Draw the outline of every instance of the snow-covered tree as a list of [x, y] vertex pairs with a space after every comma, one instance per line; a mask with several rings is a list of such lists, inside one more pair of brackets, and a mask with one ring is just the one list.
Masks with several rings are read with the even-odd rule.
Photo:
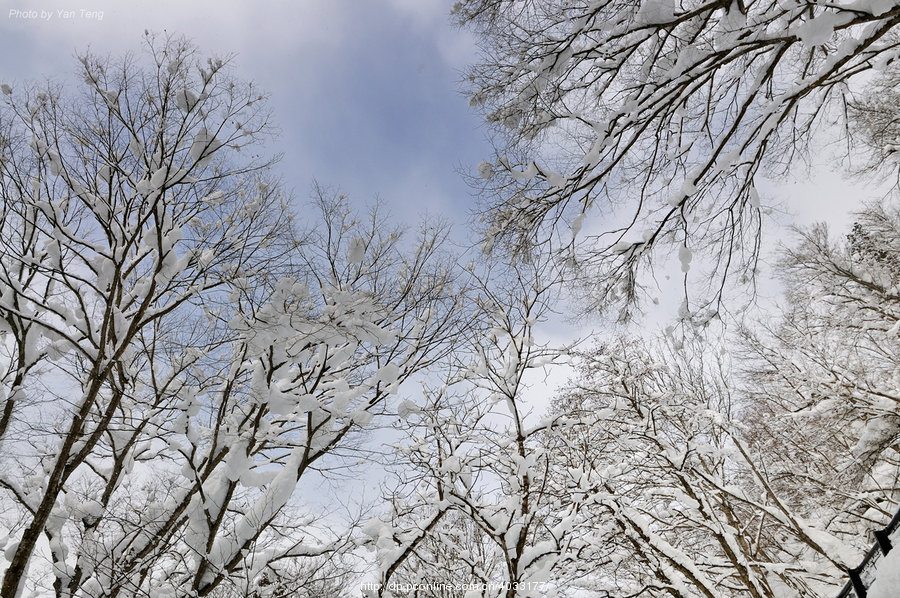
[[321, 558], [349, 546], [349, 534], [336, 522], [319, 526], [309, 513], [289, 516], [285, 510], [301, 478], [351, 457], [358, 437], [401, 382], [445, 353], [457, 331], [455, 309], [464, 294], [453, 283], [453, 261], [440, 256], [445, 229], [425, 225], [413, 239], [384, 225], [377, 210], [362, 218], [352, 214], [345, 200], [321, 189], [300, 222], [258, 151], [271, 132], [263, 94], [233, 76], [227, 60], [202, 59], [188, 42], [148, 34], [144, 56], [117, 60], [85, 55], [81, 60], [81, 89], [77, 94], [51, 83], [42, 87], [4, 84], [0, 117], [0, 444], [0, 497], [4, 513], [2, 598], [15, 598], [27, 586], [63, 596], [205, 596], [227, 581], [240, 595], [271, 596], [298, 557]]
[[728, 375], [729, 365], [700, 339], [654, 346], [653, 343], [626, 340], [605, 344], [582, 356], [578, 381], [559, 400], [555, 408], [583, 425], [560, 427], [548, 438], [559, 477], [579, 471], [589, 498], [578, 514], [586, 520], [575, 525], [580, 558], [564, 574], [572, 586], [595, 596], [624, 595], [696, 597], [749, 596], [825, 596], [841, 583], [852, 554], [832, 532], [829, 519], [817, 517], [817, 505], [796, 492], [787, 492], [768, 468], [772, 459], [784, 464], [782, 455], [760, 452], [752, 440], [754, 421], [743, 417], [744, 404]]
[[319, 558], [310, 558], [287, 563], [275, 570], [267, 570], [256, 583], [251, 586], [232, 583], [230, 579], [225, 581], [208, 594], [211, 598], [260, 598], [265, 595], [275, 598], [323, 598], [353, 596], [358, 595], [359, 574], [355, 573], [353, 563], [339, 552], [334, 552]]
[[900, 82], [900, 71], [895, 63], [872, 80], [863, 93], [848, 104], [848, 112], [850, 116], [851, 131], [858, 146], [867, 150], [858, 154], [855, 169], [865, 177], [871, 178], [874, 173], [893, 177], [896, 191], [897, 178], [900, 174], [898, 167], [898, 150], [900, 150], [900, 109], [900, 92], [897, 87]]
[[[751, 279], [755, 273], [760, 231], [760, 200], [757, 188], [759, 173], [786, 171], [807, 157], [815, 130], [843, 121], [846, 104], [858, 78], [892, 63], [897, 56], [900, 9], [892, 0], [864, 0], [852, 3], [786, 2], [779, 0], [598, 0], [462, 0], [454, 6], [460, 22], [479, 34], [484, 54], [469, 75], [472, 105], [480, 106], [497, 129], [498, 157], [478, 169], [488, 191], [485, 212], [489, 241], [503, 241], [518, 247], [536, 243], [554, 231], [562, 241], [576, 239], [560, 256], [571, 261], [590, 282], [592, 305], [601, 310], [621, 299], [634, 300], [640, 280], [636, 272], [660, 255], [679, 247], [685, 272], [695, 252], [707, 256], [710, 276], [697, 276], [707, 287], [687, 309], [698, 311], [723, 294], [727, 282]], [[588, 227], [584, 215], [601, 214], [604, 222]], [[847, 132], [841, 128], [833, 137], [840, 140]], [[583, 224], [588, 235], [579, 237]]]
[[900, 428], [898, 382], [900, 355], [900, 297], [897, 293], [900, 271], [896, 256], [900, 243], [900, 213], [894, 204], [875, 204], [858, 213], [850, 234], [841, 242], [834, 241], [822, 225], [803, 231], [797, 245], [786, 252], [783, 267], [788, 299], [782, 317], [763, 331], [746, 334], [746, 386], [753, 409], [757, 441], [765, 454], [784, 456], [784, 461], [773, 460], [769, 468], [782, 488], [813, 501], [820, 517], [829, 512], [834, 530], [840, 530], [861, 555], [864, 548], [851, 540], [857, 538], [865, 544], [869, 530], [884, 527], [899, 506], [900, 461], [897, 457]]
[[557, 589], [551, 584], [554, 570], [569, 557], [569, 528], [581, 503], [552, 494], [547, 476], [551, 457], [539, 441], [541, 433], [554, 422], [536, 418], [527, 392], [541, 370], [563, 359], [566, 351], [537, 343], [534, 327], [547, 317], [557, 280], [550, 261], [537, 260], [512, 265], [500, 277], [493, 271], [479, 277], [479, 299], [487, 326], [474, 337], [472, 346], [458, 351], [448, 383], [425, 393], [428, 402], [409, 411], [405, 427], [409, 438], [398, 448], [405, 466], [401, 485], [391, 499], [390, 522], [375, 521], [370, 529], [382, 575], [383, 590], [442, 582], [457, 592], [439, 593], [444, 588], [424, 589], [413, 595], [523, 598], [554, 595]]
[[600, 596], [624, 592], [629, 595], [726, 596], [830, 596], [845, 582], [844, 571], [858, 562], [871, 543], [870, 531], [882, 528], [898, 509], [900, 421], [897, 416], [898, 336], [897, 290], [900, 268], [896, 259], [900, 220], [896, 206], [877, 203], [858, 213], [848, 238], [835, 243], [822, 225], [799, 232], [796, 246], [784, 251], [779, 268], [786, 286], [786, 304], [765, 327], [748, 324], [732, 360], [706, 337], [657, 344], [632, 340], [605, 344], [579, 358], [580, 377], [556, 403], [554, 411], [583, 425], [556, 427], [548, 437], [558, 478], [575, 470], [584, 471], [585, 485], [594, 496], [578, 513], [588, 519], [573, 526], [581, 558], [561, 573], [573, 586]]

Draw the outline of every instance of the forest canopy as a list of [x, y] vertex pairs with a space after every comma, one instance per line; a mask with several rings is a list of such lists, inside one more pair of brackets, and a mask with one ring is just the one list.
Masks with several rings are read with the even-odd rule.
[[[363, 208], [336, 189], [316, 182], [304, 203], [282, 181], [287, 165], [268, 153], [277, 130], [267, 93], [240, 76], [232, 58], [209, 56], [179, 35], [146, 33], [139, 52], [120, 57], [80, 54], [77, 81], [0, 84], [0, 598], [377, 596], [515, 598], [555, 596], [731, 597], [833, 597], [899, 507], [900, 205], [895, 194], [859, 202], [847, 235], [820, 224], [798, 228], [772, 256], [782, 298], [771, 304], [732, 301], [760, 279], [767, 229], [761, 178], [795, 170], [826, 146], [878, 180], [897, 176], [897, 6], [882, 0], [852, 3], [468, 0], [453, 6], [454, 19], [477, 36], [483, 53], [465, 77], [471, 104], [488, 122], [495, 149], [469, 178], [479, 197], [476, 219], [462, 248], [443, 219], [401, 227], [381, 202]], [[668, 259], [683, 275], [678, 319], [660, 331], [623, 324], [640, 316], [642, 294]], [[578, 339], [550, 333], [573, 304], [580, 310]], [[323, 480], [336, 491], [324, 510], [299, 499], [321, 491]], [[558, 389], [547, 381], [562, 370], [572, 374]]]

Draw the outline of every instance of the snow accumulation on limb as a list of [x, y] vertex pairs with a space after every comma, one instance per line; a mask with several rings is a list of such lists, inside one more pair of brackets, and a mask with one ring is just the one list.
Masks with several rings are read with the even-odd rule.
[[[460, 23], [474, 30], [488, 50], [469, 73], [470, 99], [496, 128], [501, 147], [494, 161], [479, 166], [480, 184], [485, 188], [488, 246], [503, 242], [522, 252], [536, 240], [556, 238], [564, 248], [559, 257], [570, 260], [582, 276], [592, 276], [598, 298], [593, 309], [635, 300], [638, 268], [669, 247], [705, 248], [701, 252], [715, 263], [717, 274], [692, 312], [700, 318], [705, 305], [713, 308], [724, 288], [723, 277], [749, 281], [754, 275], [760, 232], [759, 174], [786, 170], [792, 157], [808, 151], [815, 129], [833, 115], [840, 115], [856, 80], [865, 83], [866, 72], [889, 69], [898, 52], [893, 33], [900, 21], [900, 6], [889, 0], [808, 5], [770, 0], [748, 3], [740, 1], [540, 2], [517, 0], [464, 0], [453, 8]], [[592, 235], [570, 237], [573, 230], [584, 230], [584, 216], [606, 210], [606, 205], [625, 212], [624, 218]]]

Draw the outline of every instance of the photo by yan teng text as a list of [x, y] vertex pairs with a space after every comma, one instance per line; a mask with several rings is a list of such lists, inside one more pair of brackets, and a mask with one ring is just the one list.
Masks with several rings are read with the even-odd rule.
[[56, 9], [52, 10], [40, 9], [19, 9], [11, 8], [8, 13], [8, 18], [13, 19], [43, 21], [60, 20], [87, 20], [102, 21], [104, 16], [104, 11], [100, 10], [76, 9]]

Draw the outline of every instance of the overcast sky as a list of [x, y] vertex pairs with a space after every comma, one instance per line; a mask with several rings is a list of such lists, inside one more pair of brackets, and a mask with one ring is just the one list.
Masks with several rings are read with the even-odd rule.
[[[283, 131], [273, 150], [285, 152], [279, 170], [298, 199], [306, 199], [313, 180], [339, 187], [361, 205], [380, 195], [398, 219], [414, 219], [423, 212], [448, 215], [461, 222], [471, 202], [470, 191], [458, 174], [459, 167], [470, 168], [491, 154], [478, 116], [472, 113], [460, 90], [460, 71], [476, 56], [472, 38], [449, 24], [449, 2], [438, 0], [247, 0], [128, 2], [112, 0], [85, 0], [79, 3], [62, 0], [0, 0], [0, 77], [7, 83], [50, 76], [69, 82], [75, 81], [75, 54], [88, 48], [100, 54], [138, 50], [145, 29], [186, 34], [207, 54], [235, 54], [239, 74], [270, 93], [275, 122]], [[26, 11], [36, 11], [38, 18], [31, 18]]]
[[[313, 180], [340, 188], [361, 206], [379, 195], [398, 219], [410, 221], [427, 212], [463, 223], [473, 203], [470, 191], [459, 175], [459, 168], [470, 170], [492, 155], [483, 125], [460, 91], [461, 71], [477, 57], [472, 36], [450, 25], [450, 0], [164, 0], [153, 2], [124, 2], [116, 0], [0, 0], [0, 79], [9, 82], [48, 77], [75, 81], [75, 54], [89, 48], [98, 53], [118, 54], [139, 49], [145, 29], [188, 35], [206, 54], [235, 54], [239, 74], [270, 93], [275, 122], [283, 131], [272, 150], [285, 153], [279, 171], [297, 198], [306, 199]], [[847, 213], [867, 192], [844, 184], [835, 166], [822, 156], [822, 168], [802, 183], [771, 190], [770, 199], [784, 199], [794, 216], [780, 219], [781, 224], [827, 220], [840, 229]]]

